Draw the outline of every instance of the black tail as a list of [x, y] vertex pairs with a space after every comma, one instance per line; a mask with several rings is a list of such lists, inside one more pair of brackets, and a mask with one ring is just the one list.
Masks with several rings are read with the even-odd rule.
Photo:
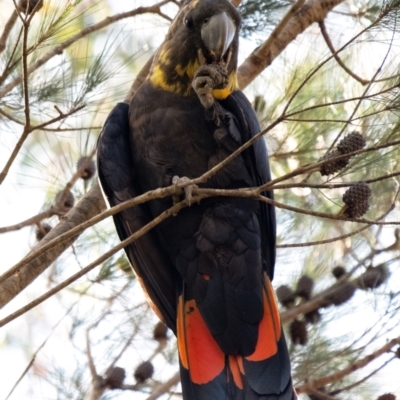
[[206, 325], [194, 300], [184, 301], [181, 295], [178, 307], [178, 324], [177, 328], [180, 363], [181, 380], [184, 400], [296, 400], [297, 398], [292, 386], [290, 362], [286, 343], [280, 323], [278, 310], [274, 294], [268, 277], [265, 274], [264, 295], [264, 316], [259, 326], [259, 335], [257, 345], [254, 353], [247, 357], [227, 355], [222, 352]]
[[[247, 365], [244, 362], [244, 374], [237, 367], [233, 367], [227, 355], [224, 367], [221, 373], [208, 382], [203, 384], [197, 384], [193, 382], [189, 371], [180, 363], [180, 372], [183, 395], [183, 400], [296, 400], [297, 397], [292, 386], [292, 382], [290, 376], [290, 365], [287, 364], [287, 351], [284, 337], [282, 336], [281, 346], [283, 351], [278, 350], [277, 357], [257, 365]], [[279, 393], [273, 392], [278, 381], [283, 386], [279, 389]]]

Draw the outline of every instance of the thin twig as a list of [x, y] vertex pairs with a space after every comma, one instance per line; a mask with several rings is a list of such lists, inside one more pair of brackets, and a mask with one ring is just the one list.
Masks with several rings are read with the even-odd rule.
[[51, 207], [49, 209], [42, 212], [17, 224], [4, 227], [0, 227], [0, 234], [3, 233], [20, 230], [21, 229], [28, 226], [35, 225], [39, 224], [43, 219], [46, 219], [51, 217], [55, 215], [59, 215], [59, 213], [55, 208]]
[[75, 307], [75, 306], [77, 302], [74, 303], [74, 304], [70, 306], [64, 315], [53, 327], [50, 333], [36, 350], [31, 357], [31, 358], [28, 364], [24, 370], [11, 389], [7, 396], [4, 400], [8, 400], [14, 391], [21, 381], [26, 375], [27, 374], [34, 363], [38, 354], [43, 348], [51, 337], [53, 335], [54, 331], [58, 326], [69, 314], [73, 307]]
[[149, 357], [147, 361], [150, 362], [159, 354], [164, 350], [167, 345], [167, 339], [161, 339], [160, 341], [159, 339], [159, 343], [157, 347], [153, 352], [151, 356]]
[[[85, 104], [75, 107], [71, 110], [69, 112], [65, 113], [60, 112], [60, 115], [48, 121], [41, 124], [35, 126], [31, 126], [26, 124], [25, 125], [23, 132], [20, 138], [14, 148], [6, 164], [0, 174], [0, 183], [1, 185], [8, 173], [10, 168], [18, 154], [22, 146], [29, 134], [35, 130], [41, 129], [46, 126], [55, 122], [57, 122], [68, 117], [77, 112], [83, 109], [86, 105]], [[4, 116], [4, 111], [2, 113]], [[28, 109], [29, 111], [29, 104]]]
[[351, 237], [371, 227], [368, 223], [367, 225], [346, 234], [345, 234], [328, 239], [323, 240], [306, 242], [296, 243], [287, 243], [277, 244], [276, 247], [279, 248], [291, 248], [304, 247], [322, 245], [335, 242], [336, 241], [343, 240], [349, 237]]
[[[392, 361], [397, 358], [394, 356], [388, 360], [381, 365], [363, 378], [354, 383], [333, 391], [330, 394], [335, 396], [340, 393], [345, 392], [354, 388], [365, 382], [374, 375], [385, 367]], [[336, 396], [335, 399], [337, 399]]]
[[13, 48], [10, 55], [9, 56], [7, 62], [5, 66], [2, 74], [0, 77], [0, 85], [2, 85], [5, 80], [8, 76], [11, 69], [13, 68], [12, 61], [16, 52], [18, 48], [19, 44], [22, 34], [23, 29], [21, 26], [17, 39], [14, 44]]
[[266, 43], [256, 48], [247, 58], [238, 69], [238, 77], [239, 87], [243, 89], [270, 64], [299, 34], [303, 32], [313, 23], [323, 19], [336, 5], [340, 4], [343, 0], [311, 0], [301, 7], [283, 26], [285, 27], [277, 38], [270, 43], [270, 37]]
[[[318, 71], [334, 57], [332, 54], [330, 57], [328, 57], [314, 68], [301, 83], [291, 96], [288, 101], [282, 113], [286, 114], [290, 106], [296, 97], [299, 93]], [[379, 18], [368, 26], [362, 30], [356, 35], [353, 37], [334, 53], [338, 54], [345, 49], [352, 43], [366, 32], [378, 24], [385, 15], [381, 14]], [[290, 116], [291, 114], [286, 115]], [[311, 107], [308, 109], [312, 109]]]
[[[369, 99], [375, 97], [379, 95], [386, 94], [394, 90], [398, 89], [398, 84], [394, 85], [371, 94], [364, 94], [362, 95], [340, 100], [332, 101], [328, 103], [322, 103], [311, 106], [301, 109], [297, 111], [293, 111], [284, 114], [286, 120], [292, 121], [291, 117], [305, 112], [315, 110], [326, 107], [330, 107], [334, 105], [349, 103], [349, 102]], [[355, 118], [349, 119], [343, 121], [337, 120], [337, 122], [341, 122], [346, 123], [359, 119], [359, 117]], [[295, 98], [291, 98], [290, 102], [292, 100]], [[387, 111], [386, 109], [382, 111]]]
[[61, 211], [65, 210], [65, 208], [64, 204], [71, 190], [74, 185], [82, 176], [82, 175], [89, 164], [92, 160], [93, 156], [96, 154], [97, 148], [95, 147], [87, 157], [86, 161], [81, 165], [79, 169], [75, 172], [71, 178], [67, 183], [61, 193], [56, 204], [55, 205], [56, 209], [58, 209]]
[[[348, 119], [348, 121], [351, 121], [355, 115], [361, 105], [363, 100], [368, 93], [370, 89], [375, 81], [376, 77], [381, 73], [383, 66], [385, 63], [389, 55], [393, 42], [393, 37], [392, 35], [392, 40], [388, 49], [380, 65], [377, 69], [371, 80], [367, 83], [367, 85], [361, 97], [362, 97], [357, 103], [351, 113]], [[344, 124], [342, 128], [336, 136], [336, 137], [331, 144], [329, 150], [328, 148], [328, 152], [330, 151], [339, 139], [345, 130], [347, 126], [349, 122], [347, 122], [347, 124]], [[396, 29], [393, 30], [393, 35], [395, 35]]]
[[[13, 162], [30, 132], [30, 107], [29, 96], [28, 73], [28, 65], [27, 46], [29, 27], [29, 19], [23, 20], [21, 16], [23, 23], [23, 38], [22, 59], [23, 71], [22, 76], [24, 104], [25, 121], [24, 128], [23, 132], [3, 170], [0, 174], [0, 184], [3, 182]], [[15, 11], [18, 16], [17, 5], [15, 5], [16, 9]]]
[[[400, 191], [398, 189], [393, 197], [393, 199], [390, 206], [381, 216], [374, 220], [372, 224], [367, 223], [367, 225], [347, 234], [331, 239], [323, 240], [314, 242], [294, 244], [281, 245], [276, 247], [303, 247], [311, 245], [317, 245], [329, 243], [333, 241], [341, 240], [354, 235], [355, 234], [359, 233], [368, 228], [372, 225], [387, 225], [393, 223], [383, 223], [378, 221], [380, 221], [388, 216], [395, 208], [397, 199], [399, 195]], [[386, 251], [391, 250], [397, 246], [397, 241], [385, 249], [379, 251]], [[398, 222], [394, 222], [394, 226], [398, 224]]]
[[[353, 185], [358, 182], [352, 181], [341, 183], [336, 183], [314, 184], [301, 182], [289, 184], [278, 184], [273, 186], [274, 191], [282, 189], [299, 188], [323, 189], [345, 188]], [[390, 174], [382, 175], [378, 177], [364, 180], [362, 181], [368, 184], [374, 183], [392, 178], [400, 175], [400, 171], [398, 171]]]
[[20, 125], [24, 125], [24, 122], [16, 118], [12, 115], [1, 109], [0, 110], [0, 114], [7, 118], [8, 119]]
[[325, 41], [333, 56], [339, 65], [352, 77], [363, 85], [365, 85], [369, 83], [369, 81], [362, 78], [357, 75], [346, 66], [340, 58], [335, 50], [328, 34], [326, 28], [324, 21], [319, 21], [318, 23], [323, 37]]
[[72, 108], [72, 109], [65, 113], [59, 110], [59, 108], [55, 105], [54, 108], [58, 109], [59, 111], [59, 115], [41, 124], [37, 125], [31, 127], [31, 131], [40, 130], [49, 125], [62, 120], [80, 111], [86, 107], [86, 104], [82, 104], [80, 105]]
[[89, 369], [92, 379], [92, 381], [95, 381], [96, 377], [98, 376], [93, 357], [91, 353], [90, 339], [89, 337], [90, 327], [86, 329], [85, 339], [86, 343], [86, 355], [88, 359], [88, 363]]
[[[89, 369], [91, 374], [92, 380], [95, 381], [99, 376], [97, 373], [92, 355], [91, 353], [90, 338], [89, 334], [92, 329], [98, 326], [98, 325], [110, 311], [113, 301], [132, 283], [128, 281], [121, 289], [107, 300], [107, 306], [96, 320], [90, 325], [86, 329], [86, 349], [88, 360]], [[109, 366], [112, 367], [116, 360]]]
[[275, 184], [279, 183], [288, 179], [296, 176], [305, 174], [309, 172], [315, 172], [319, 171], [321, 166], [328, 162], [335, 161], [343, 159], [347, 157], [351, 157], [365, 153], [367, 153], [382, 149], [389, 147], [394, 147], [400, 145], [400, 140], [391, 142], [381, 145], [377, 145], [344, 154], [339, 155], [328, 159], [318, 161], [318, 162], [299, 167], [294, 170], [293, 171], [271, 181], [259, 187], [258, 190], [260, 192], [271, 190]]
[[[200, 200], [207, 197], [221, 196], [230, 197], [242, 197], [251, 198], [289, 211], [326, 219], [337, 220], [350, 222], [363, 223], [371, 225], [400, 225], [400, 221], [379, 222], [378, 220], [370, 220], [363, 218], [353, 218], [345, 217], [340, 214], [334, 214], [311, 211], [285, 204], [258, 194], [259, 188], [251, 189], [230, 189], [232, 190], [219, 189], [193, 188], [193, 194], [197, 195]], [[390, 211], [394, 210], [395, 204], [391, 204]]]
[[337, 398], [335, 398], [326, 393], [316, 389], [312, 388], [308, 393], [315, 395], [318, 400], [337, 400]]
[[8, 38], [14, 25], [18, 18], [18, 14], [16, 10], [14, 9], [11, 15], [5, 25], [3, 31], [2, 35], [0, 39], [0, 54], [3, 52], [6, 46]]
[[168, 392], [171, 388], [172, 387], [178, 384], [180, 380], [180, 375], [178, 370], [169, 380], [159, 386], [158, 386], [153, 390], [151, 394], [146, 400], [155, 400], [157, 399], [164, 394]]
[[101, 130], [102, 128], [102, 126], [86, 126], [88, 127], [83, 126], [78, 128], [77, 127], [63, 128], [36, 128], [34, 129], [39, 129], [43, 131], [52, 132], [71, 132], [76, 131], [95, 130]]
[[130, 336], [123, 346], [120, 351], [117, 355], [113, 360], [110, 365], [107, 369], [108, 370], [112, 369], [125, 352], [131, 344], [134, 338], [137, 334], [138, 333], [138, 329], [136, 325], [136, 329], [133, 330]]
[[340, 380], [349, 375], [355, 371], [364, 367], [382, 355], [389, 352], [393, 347], [400, 344], [400, 337], [391, 340], [386, 344], [374, 352], [368, 355], [360, 360], [355, 362], [347, 367], [334, 373], [324, 377], [310, 381], [307, 383], [296, 387], [296, 391], [300, 394], [309, 392], [315, 388], [322, 387], [330, 383], [336, 382]]
[[[369, 228], [371, 224], [367, 224], [366, 226], [360, 228], [349, 233], [329, 239], [317, 241], [300, 243], [284, 244], [279, 244], [275, 247], [279, 248], [283, 248], [302, 247], [320, 245], [334, 242], [335, 241], [342, 240], [355, 235]], [[395, 242], [387, 247], [382, 249], [374, 249], [374, 255], [386, 251], [399, 250], [399, 239], [396, 238]], [[389, 208], [385, 213], [376, 219], [376, 223], [377, 222], [383, 219], [393, 211], [395, 207], [396, 201], [399, 193], [399, 189], [395, 195]]]

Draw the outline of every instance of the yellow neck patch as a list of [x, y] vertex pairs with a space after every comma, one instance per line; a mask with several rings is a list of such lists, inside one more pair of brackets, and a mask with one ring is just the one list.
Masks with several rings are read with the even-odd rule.
[[[194, 76], [200, 65], [197, 59], [193, 62], [191, 62], [186, 66], [184, 66], [177, 64], [173, 71], [173, 77], [167, 77], [167, 69], [170, 69], [170, 61], [167, 52], [161, 52], [158, 62], [154, 67], [150, 75], [150, 80], [153, 85], [167, 91], [177, 93], [185, 96], [189, 95], [192, 89], [191, 84], [193, 80]], [[216, 89], [212, 91], [213, 97], [218, 100], [222, 100], [229, 96], [234, 90], [238, 90], [238, 85], [236, 71], [233, 71], [229, 76], [229, 81], [227, 86], [223, 89]]]

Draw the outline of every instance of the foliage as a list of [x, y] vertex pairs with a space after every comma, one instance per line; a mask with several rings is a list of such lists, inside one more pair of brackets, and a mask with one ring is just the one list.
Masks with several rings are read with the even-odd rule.
[[[399, 0], [385, 2], [369, 1], [340, 5], [318, 27], [316, 23], [289, 44], [284, 52], [246, 89], [259, 115], [270, 155], [278, 215], [278, 247], [275, 286], [288, 285], [295, 299], [282, 305], [281, 314], [289, 343], [292, 320], [308, 333], [303, 345], [290, 343], [294, 382], [304, 398], [370, 399], [399, 387], [388, 371], [397, 367], [399, 292], [397, 285], [400, 249], [398, 198], [400, 167], [400, 102], [397, 51], [400, 39], [398, 27]], [[87, 197], [97, 178], [81, 179], [85, 166], [76, 167], [81, 157], [94, 157], [97, 136], [109, 111], [117, 101], [122, 101], [144, 62], [161, 41], [170, 20], [178, 10], [177, 2], [167, 2], [160, 8], [148, 9], [129, 20], [108, 21], [107, 17], [123, 11], [123, 4], [90, 1], [45, 0], [42, 8], [29, 15], [20, 14], [5, 37], [5, 48], [0, 53], [0, 154], [1, 164], [0, 187], [5, 196], [0, 205], [5, 212], [0, 233], [2, 248], [12, 248], [12, 255], [6, 252], [2, 274], [28, 252], [30, 246], [37, 250], [36, 235], [43, 245], [71, 209], [64, 204], [70, 190], [77, 201]], [[0, 374], [8, 373], [3, 395], [13, 390], [9, 398], [25, 398], [28, 391], [38, 398], [81, 399], [147, 397], [163, 382], [172, 381], [164, 391], [179, 399], [176, 346], [170, 332], [163, 338], [152, 333], [157, 323], [121, 251], [104, 260], [101, 265], [16, 320], [10, 322], [0, 341], [5, 360], [17, 357], [27, 363], [16, 368], [0, 364]], [[119, 242], [109, 218], [87, 229], [20, 297], [19, 305], [9, 304], [2, 309], [2, 318], [69, 278]], [[244, 37], [259, 39], [276, 26], [291, 6], [292, 2], [248, 0], [241, 4]], [[351, 157], [345, 167], [328, 176], [321, 176], [319, 161], [347, 135], [355, 130], [364, 136], [367, 146]], [[368, 211], [361, 219], [348, 218], [342, 197], [351, 185], [365, 181], [373, 191]], [[135, 382], [133, 373], [142, 364], [155, 367], [153, 376]], [[311, 293], [302, 296], [297, 284], [305, 274], [314, 281]], [[124, 369], [127, 377], [109, 381], [119, 367]], [[346, 271], [336, 279], [330, 272], [338, 264]], [[4, 7], [5, 18], [13, 15], [13, 4]], [[380, 353], [363, 366], [361, 362], [375, 352]], [[336, 57], [329, 51], [329, 40], [337, 53]], [[2, 168], [11, 159], [9, 171]], [[139, 7], [139, 0], [128, 6]], [[14, 225], [36, 214], [31, 220]], [[18, 268], [11, 276], [21, 274]], [[335, 378], [334, 372], [344, 372]]]
[[279, 0], [266, 1], [254, 0], [244, 0], [239, 8], [242, 18], [242, 35], [246, 37], [256, 33], [262, 32], [266, 29], [270, 29], [272, 24], [273, 25], [279, 21], [279, 17], [282, 16], [284, 11], [291, 5], [291, 1]]

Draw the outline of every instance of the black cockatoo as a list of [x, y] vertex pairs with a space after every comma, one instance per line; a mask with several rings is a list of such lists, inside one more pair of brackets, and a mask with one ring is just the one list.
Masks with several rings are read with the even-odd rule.
[[[292, 385], [288, 352], [271, 283], [275, 260], [275, 213], [272, 205], [241, 197], [214, 197], [205, 199], [181, 210], [177, 215], [166, 220], [125, 249], [134, 270], [154, 309], [167, 326], [177, 335], [183, 396], [184, 400], [296, 400]], [[136, 93], [130, 105], [119, 103], [108, 117], [98, 143], [98, 164], [100, 181], [107, 200], [113, 206], [150, 190], [171, 185], [176, 177], [197, 178], [224, 159], [261, 130], [250, 103], [238, 88], [236, 76], [239, 34], [241, 19], [235, 7], [228, 0], [193, 0], [186, 3], [173, 22], [164, 42], [155, 56], [149, 75]], [[264, 142], [261, 138], [200, 186], [211, 188], [235, 189], [258, 186], [270, 180], [269, 162]], [[117, 214], [114, 219], [118, 235], [123, 240], [173, 205], [173, 197], [167, 197], [136, 206]], [[272, 192], [265, 192], [265, 196], [272, 198]]]

